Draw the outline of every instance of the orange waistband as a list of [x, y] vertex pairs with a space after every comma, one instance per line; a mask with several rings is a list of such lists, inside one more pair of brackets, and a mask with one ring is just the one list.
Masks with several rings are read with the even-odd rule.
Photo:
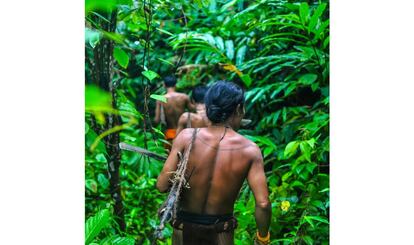
[[170, 139], [174, 139], [176, 135], [176, 129], [167, 129], [165, 132], [165, 139], [170, 140]]

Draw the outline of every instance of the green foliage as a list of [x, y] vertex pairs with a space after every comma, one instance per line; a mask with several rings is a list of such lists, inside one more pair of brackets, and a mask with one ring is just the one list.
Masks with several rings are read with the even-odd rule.
[[156, 99], [154, 100], [158, 100], [162, 102], [166, 103], [167, 101], [166, 97], [162, 95], [151, 94], [150, 97], [151, 98]]
[[149, 80], [151, 81], [157, 77], [159, 77], [159, 76], [156, 72], [149, 70], [145, 70], [147, 71], [143, 71], [142, 74], [143, 75]]
[[114, 50], [113, 55], [116, 60], [121, 67], [126, 68], [128, 67], [129, 61], [129, 57], [127, 53], [123, 50], [117, 47], [115, 47]]
[[96, 216], [91, 217], [86, 221], [85, 230], [85, 243], [88, 244], [95, 238], [104, 227], [108, 225], [109, 219], [109, 212], [106, 208], [95, 215]]
[[[114, 40], [114, 57], [122, 71], [115, 68], [113, 82], [117, 87], [117, 108], [112, 108], [111, 94], [87, 85], [85, 93], [86, 119], [85, 140], [86, 216], [90, 217], [101, 210], [112, 208], [113, 202], [109, 192], [109, 185], [106, 167], [108, 157], [105, 144], [98, 138], [101, 133], [93, 123], [91, 118], [104, 125], [104, 112], [119, 113], [124, 126], [120, 132], [121, 141], [167, 155], [163, 147], [164, 137], [160, 126], [149, 128], [144, 132], [142, 119], [145, 109], [143, 94], [144, 86], [148, 85], [148, 107], [152, 117], [156, 99], [166, 102], [160, 78], [171, 74], [177, 65], [178, 89], [188, 93], [195, 84], [209, 84], [220, 79], [235, 80], [246, 87], [246, 117], [252, 120], [251, 126], [238, 131], [259, 145], [263, 154], [272, 208], [271, 232], [273, 244], [328, 244], [329, 240], [329, 42], [329, 6], [326, 0], [311, 3], [276, 0], [248, 1], [189, 1], [153, 0], [151, 7], [152, 19], [148, 26], [148, 11], [144, 10], [143, 1], [137, 1], [135, 5], [129, 2], [85, 1], [87, 26], [85, 33], [87, 59], [93, 59], [91, 51], [104, 40]], [[163, 163], [131, 152], [122, 152], [120, 173], [121, 185], [127, 228], [125, 233], [121, 233], [113, 221], [91, 240], [104, 244], [126, 244], [132, 239], [138, 244], [149, 244], [149, 239], [157, 222], [156, 213], [165, 196], [153, 188]], [[245, 182], [233, 210], [240, 224], [235, 234], [235, 244], [252, 244], [256, 229], [254, 214], [254, 197]], [[117, 26], [115, 32], [104, 32], [97, 22], [107, 18], [106, 13], [117, 8]], [[171, 237], [171, 227], [167, 227], [164, 236]], [[97, 141], [94, 151], [87, 150]], [[169, 239], [159, 244], [169, 244]], [[150, 31], [150, 40], [145, 40]], [[92, 73], [86, 66], [87, 74]]]

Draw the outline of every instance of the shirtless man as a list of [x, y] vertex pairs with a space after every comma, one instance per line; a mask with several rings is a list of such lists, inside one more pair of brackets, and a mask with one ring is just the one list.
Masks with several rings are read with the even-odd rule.
[[185, 128], [198, 128], [207, 127], [210, 123], [208, 119], [206, 114], [206, 110], [204, 102], [204, 97], [207, 90], [207, 86], [196, 86], [192, 91], [191, 102], [195, 105], [196, 113], [186, 112], [181, 115], [178, 122], [177, 135]]
[[261, 152], [257, 145], [236, 132], [244, 115], [244, 95], [242, 89], [233, 83], [220, 81], [210, 87], [205, 97], [205, 102], [207, 110], [207, 115], [212, 124], [205, 128], [196, 129], [188, 128], [183, 130], [174, 141], [171, 151], [157, 180], [157, 189], [161, 192], [166, 192], [170, 186], [170, 179], [173, 171], [177, 169], [178, 158], [176, 153], [183, 152], [190, 143], [194, 129], [197, 132], [187, 165], [186, 174], [190, 188], [185, 188], [181, 195], [177, 217], [171, 222], [174, 228], [173, 237], [173, 244], [216, 244], [221, 245], [234, 244], [234, 233], [237, 223], [233, 215], [234, 205], [245, 178], [254, 194], [256, 206], [255, 214], [257, 229], [255, 244], [269, 244], [270, 238], [269, 228], [271, 217], [271, 205], [268, 195], [268, 191]]
[[167, 100], [167, 104], [159, 101], [156, 102], [156, 106], [154, 122], [157, 124], [161, 121], [161, 122], [165, 123], [167, 128], [165, 132], [165, 139], [171, 142], [175, 138], [176, 134], [176, 130], [178, 122], [179, 117], [184, 113], [186, 108], [189, 109], [194, 110], [195, 106], [191, 104], [189, 97], [185, 94], [176, 92], [175, 90], [176, 82], [176, 78], [173, 76], [168, 76], [164, 78], [164, 85], [167, 91], [165, 97]]

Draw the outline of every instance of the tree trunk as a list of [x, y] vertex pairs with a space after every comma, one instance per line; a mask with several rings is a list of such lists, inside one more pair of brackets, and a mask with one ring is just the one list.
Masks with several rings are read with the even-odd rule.
[[[124, 211], [121, 193], [121, 189], [119, 173], [121, 155], [119, 147], [119, 132], [111, 134], [104, 138], [105, 143], [108, 155], [108, 164], [107, 168], [110, 185], [110, 193], [114, 201], [114, 218], [118, 225], [121, 231], [125, 231], [126, 227], [124, 217]], [[112, 97], [112, 105], [115, 110], [117, 107], [117, 102], [116, 93], [113, 81], [113, 49], [114, 45], [113, 41], [103, 37], [94, 48], [94, 57], [92, 73], [92, 77], [95, 83], [102, 89], [111, 93]], [[107, 15], [109, 22], [102, 21], [99, 17], [95, 18], [95, 23], [99, 23], [100, 27], [107, 32], [115, 32], [117, 11], [116, 9]], [[102, 132], [112, 128], [120, 124], [120, 120], [119, 115], [109, 114], [105, 116], [106, 122]], [[105, 12], [100, 14], [105, 17]]]

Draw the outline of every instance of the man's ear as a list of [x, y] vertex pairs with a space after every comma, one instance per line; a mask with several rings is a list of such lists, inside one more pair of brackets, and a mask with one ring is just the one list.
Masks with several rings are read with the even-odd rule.
[[244, 113], [244, 106], [243, 108], [241, 104], [238, 104], [236, 108], [237, 115], [240, 116], [238, 115], [243, 115]]

